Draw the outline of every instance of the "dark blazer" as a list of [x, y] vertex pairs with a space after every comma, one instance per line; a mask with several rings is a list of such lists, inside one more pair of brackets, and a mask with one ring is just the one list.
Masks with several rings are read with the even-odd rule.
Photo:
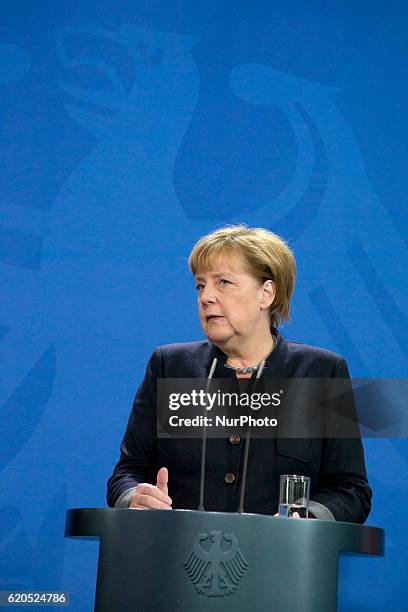
[[[148, 362], [145, 377], [137, 392], [121, 446], [121, 455], [108, 482], [107, 502], [112, 507], [123, 493], [142, 482], [156, 483], [156, 473], [161, 466], [169, 469], [169, 494], [173, 501], [173, 507], [180, 509], [196, 509], [198, 504], [201, 449], [201, 439], [158, 439], [156, 435], [156, 382], [158, 378], [207, 378], [214, 356], [219, 359], [214, 377], [234, 376], [234, 372], [224, 367], [227, 356], [209, 341], [162, 346], [156, 349]], [[303, 474], [311, 477], [311, 512], [318, 518], [334, 518], [339, 521], [363, 523], [369, 514], [371, 503], [371, 491], [367, 479], [361, 439], [272, 439], [252, 438], [250, 447], [244, 508], [247, 513], [274, 514], [278, 511], [279, 479], [281, 474]], [[234, 512], [238, 508], [244, 449], [244, 440], [235, 445], [228, 439], [207, 439], [206, 483], [204, 504], [206, 510]], [[279, 335], [275, 349], [267, 359], [263, 377], [286, 378], [345, 378], [349, 375], [345, 358], [323, 349], [287, 341]], [[227, 472], [236, 475], [233, 484], [225, 481]]]

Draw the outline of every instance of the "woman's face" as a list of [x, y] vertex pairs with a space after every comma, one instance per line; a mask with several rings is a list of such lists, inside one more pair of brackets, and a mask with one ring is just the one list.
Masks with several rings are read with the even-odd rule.
[[239, 254], [221, 255], [215, 259], [211, 270], [197, 272], [195, 279], [198, 292], [198, 307], [201, 324], [205, 335], [213, 342], [221, 346], [239, 346], [240, 342], [247, 343], [252, 337], [257, 339], [257, 333], [269, 328], [269, 307], [272, 303], [275, 295], [275, 289], [273, 281], [267, 281], [262, 284], [249, 273], [244, 260]]

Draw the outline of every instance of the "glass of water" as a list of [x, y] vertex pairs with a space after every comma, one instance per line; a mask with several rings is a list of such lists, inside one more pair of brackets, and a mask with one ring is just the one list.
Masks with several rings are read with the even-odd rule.
[[308, 518], [308, 509], [310, 490], [310, 477], [301, 475], [280, 475], [279, 517], [292, 517], [296, 512], [300, 518]]

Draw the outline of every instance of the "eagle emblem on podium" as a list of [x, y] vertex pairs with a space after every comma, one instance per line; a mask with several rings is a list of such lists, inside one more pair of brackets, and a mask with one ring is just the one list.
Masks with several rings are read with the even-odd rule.
[[248, 565], [239, 547], [238, 539], [232, 534], [225, 534], [221, 531], [212, 531], [208, 533], [199, 533], [194, 541], [193, 548], [187, 560], [183, 565], [198, 594], [210, 597], [220, 597], [233, 594], [237, 588], [238, 584]]

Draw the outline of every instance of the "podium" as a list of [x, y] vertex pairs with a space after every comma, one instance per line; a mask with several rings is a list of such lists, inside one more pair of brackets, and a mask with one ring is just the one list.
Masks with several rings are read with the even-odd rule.
[[100, 544], [95, 603], [96, 612], [263, 612], [268, 611], [291, 612], [334, 612], [337, 608], [338, 574], [338, 557], [342, 552], [382, 556], [384, 552], [384, 533], [382, 529], [353, 524], [315, 520], [289, 519], [263, 515], [175, 510], [98, 509], [74, 509], [67, 512], [65, 533], [66, 537], [100, 538]]

